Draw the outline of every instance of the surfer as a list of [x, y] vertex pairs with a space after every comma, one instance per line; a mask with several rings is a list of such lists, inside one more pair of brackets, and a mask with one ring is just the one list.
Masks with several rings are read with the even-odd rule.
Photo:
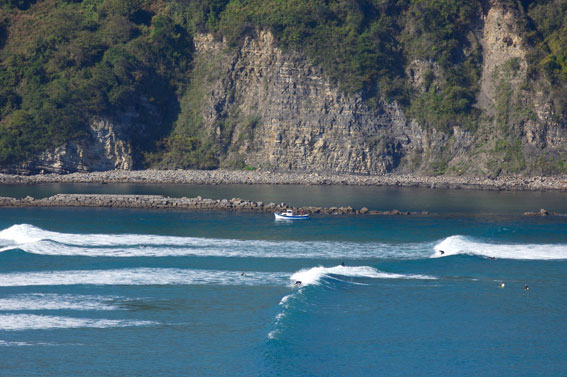
[[500, 288], [504, 288], [505, 286], [504, 282], [500, 282], [499, 286]]
[[492, 256], [487, 258], [491, 260], [496, 260], [496, 257]]
[[244, 272], [242, 272], [241, 275], [242, 277], [246, 276]]
[[300, 281], [296, 281], [294, 284], [294, 286], [301, 286], [302, 284], [302, 282]]
[[528, 291], [529, 290], [529, 286], [526, 284], [524, 288], [525, 291]]
[[341, 267], [342, 265], [344, 268], [345, 264], [343, 260], [341, 263]]
[[442, 250], [439, 250], [440, 254], [443, 255], [446, 253]]

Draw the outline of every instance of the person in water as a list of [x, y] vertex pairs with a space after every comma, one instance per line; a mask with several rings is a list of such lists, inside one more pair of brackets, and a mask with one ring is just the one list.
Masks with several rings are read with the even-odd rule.
[[301, 286], [302, 284], [302, 282], [300, 281], [296, 281], [294, 284], [294, 286]]
[[245, 273], [243, 272], [242, 271], [241, 276], [245, 276]]
[[505, 286], [504, 282], [500, 282], [499, 286], [500, 288], [504, 288]]
[[526, 284], [524, 288], [524, 290], [527, 290], [525, 291], [529, 290], [529, 286]]
[[343, 260], [341, 263], [341, 267], [342, 265], [344, 268], [345, 264]]

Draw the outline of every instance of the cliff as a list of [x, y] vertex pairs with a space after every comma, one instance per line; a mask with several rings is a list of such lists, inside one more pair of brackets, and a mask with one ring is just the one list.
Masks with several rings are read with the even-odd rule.
[[[81, 134], [39, 148], [22, 163], [7, 159], [2, 165], [3, 171], [86, 171], [148, 167], [171, 168], [257, 168], [280, 171], [309, 171], [370, 174], [396, 173], [468, 175], [480, 176], [552, 174], [567, 173], [567, 117], [561, 84], [541, 72], [527, 25], [532, 20], [524, 7], [513, 2], [484, 1], [468, 10], [470, 18], [464, 27], [462, 19], [456, 19], [450, 47], [450, 61], [426, 42], [430, 36], [423, 30], [435, 26], [409, 21], [412, 9], [399, 9], [397, 34], [393, 35], [392, 62], [383, 73], [369, 73], [362, 87], [344, 84], [355, 80], [312, 52], [305, 51], [265, 25], [248, 26], [235, 40], [223, 25], [223, 15], [234, 11], [235, 5], [218, 14], [220, 26], [215, 33], [199, 31], [185, 37], [179, 28], [158, 26], [157, 20], [166, 5], [152, 4], [140, 10], [154, 15], [152, 21], [140, 21], [129, 13], [131, 27], [147, 31], [148, 48], [164, 43], [165, 37], [156, 38], [157, 30], [163, 32], [174, 51], [183, 45], [189, 64], [172, 55], [171, 70], [179, 73], [168, 77], [169, 68], [151, 65], [154, 58], [143, 55], [128, 42], [123, 46], [142, 63], [119, 63], [107, 51], [98, 59], [112, 68], [120, 83], [127, 79], [120, 76], [132, 68], [132, 89], [119, 92], [123, 99], [114, 102], [115, 91], [107, 90], [106, 107], [86, 114]], [[0, 129], [13, 130], [9, 122], [19, 118], [9, 115], [0, 120]], [[389, 95], [397, 87], [399, 96]]]
[[411, 160], [424, 154], [426, 159], [434, 143], [424, 145], [424, 138], [433, 138], [437, 142], [441, 138], [422, 129], [416, 122], [407, 119], [403, 111], [397, 103], [387, 103], [382, 100], [376, 108], [370, 108], [360, 95], [345, 95], [326, 78], [322, 70], [309, 63], [304, 55], [291, 51], [285, 53], [276, 46], [272, 34], [267, 31], [259, 31], [255, 37], [247, 37], [237, 51], [230, 51], [224, 43], [214, 42], [212, 35], [196, 35], [196, 66], [208, 64], [208, 71], [194, 77], [193, 85], [198, 87], [202, 94], [197, 103], [188, 103], [198, 108], [207, 137], [221, 141], [221, 150], [226, 151], [221, 163], [227, 165], [244, 165], [279, 170], [329, 171], [376, 174], [399, 169], [411, 169]]
[[[399, 103], [381, 98], [373, 107], [367, 104], [362, 93], [347, 95], [326, 76], [322, 69], [310, 63], [306, 56], [296, 51], [282, 51], [269, 31], [262, 30], [244, 39], [237, 49], [230, 49], [225, 41], [218, 41], [210, 34], [195, 35], [195, 68], [192, 80], [192, 88], [184, 103], [180, 117], [197, 117], [201, 138], [212, 141], [218, 147], [221, 166], [249, 167], [285, 170], [327, 171], [372, 174], [390, 173], [444, 173], [495, 176], [502, 174], [528, 173], [546, 174], [559, 172], [564, 168], [567, 155], [567, 123], [563, 109], [557, 109], [548, 91], [550, 84], [544, 80], [532, 81], [527, 75], [527, 53], [518, 26], [516, 11], [492, 3], [478, 21], [478, 27], [467, 36], [476, 41], [482, 54], [482, 63], [478, 94], [474, 105], [480, 111], [476, 117], [477, 128], [472, 129], [455, 125], [447, 130], [441, 130], [413, 119]], [[437, 70], [435, 62], [416, 59], [407, 66], [407, 80], [418, 93], [423, 92], [425, 73]]]

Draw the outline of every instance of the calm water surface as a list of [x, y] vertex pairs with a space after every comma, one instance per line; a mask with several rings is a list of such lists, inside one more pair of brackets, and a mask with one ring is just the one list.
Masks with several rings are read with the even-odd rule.
[[565, 321], [567, 307], [567, 216], [523, 217], [519, 213], [540, 208], [567, 213], [562, 193], [514, 193], [371, 188], [360, 187], [218, 186], [66, 185], [2, 187], [2, 195], [50, 195], [57, 192], [96, 192], [157, 193], [175, 196], [239, 197], [257, 200], [323, 205], [346, 204], [384, 209], [427, 209], [438, 215], [422, 217], [320, 216], [304, 223], [276, 222], [270, 214], [74, 208], [32, 208], [0, 209], [0, 371], [2, 376], [396, 376], [559, 376], [567, 371]]
[[437, 189], [353, 186], [326, 186], [264, 185], [198, 185], [110, 184], [44, 184], [40, 185], [0, 185], [0, 196], [24, 197], [28, 195], [38, 198], [50, 196], [59, 193], [139, 194], [156, 194], [174, 197], [194, 197], [198, 196], [215, 199], [230, 199], [236, 197], [249, 200], [279, 203], [283, 202], [295, 206], [351, 206], [358, 209], [364, 206], [370, 209], [383, 210], [399, 209], [405, 211], [427, 211], [440, 213], [487, 214], [518, 214], [528, 211], [538, 211], [542, 208], [555, 212], [567, 214], [567, 192], [521, 192]]

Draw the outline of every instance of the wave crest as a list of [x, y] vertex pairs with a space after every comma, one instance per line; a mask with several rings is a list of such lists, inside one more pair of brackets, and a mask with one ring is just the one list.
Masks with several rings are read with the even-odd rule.
[[446, 238], [434, 246], [435, 254], [430, 257], [435, 258], [462, 254], [479, 256], [489, 258], [508, 259], [531, 260], [554, 260], [567, 259], [567, 245], [559, 244], [495, 244], [476, 241], [470, 238], [459, 235]]
[[356, 267], [338, 265], [340, 266], [328, 267], [320, 266], [301, 270], [293, 274], [290, 278], [291, 283], [294, 284], [300, 280], [302, 286], [313, 285], [319, 285], [323, 279], [331, 277], [340, 279], [344, 277], [383, 279], [422, 279], [427, 280], [436, 278], [431, 276], [423, 275], [402, 274], [383, 272], [369, 266], [354, 266]]

